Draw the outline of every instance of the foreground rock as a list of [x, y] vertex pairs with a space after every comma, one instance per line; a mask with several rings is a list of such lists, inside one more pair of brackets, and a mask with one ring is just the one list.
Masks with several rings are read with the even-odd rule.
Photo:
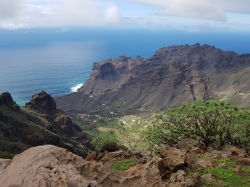
[[[163, 146], [158, 149], [161, 156], [159, 157], [150, 151], [131, 151], [127, 149], [123, 149], [113, 152], [104, 151], [90, 154], [86, 160], [62, 148], [51, 145], [45, 145], [31, 148], [19, 155], [15, 156], [13, 160], [4, 159], [0, 159], [0, 183], [1, 187], [31, 187], [35, 186], [46, 187], [112, 187], [201, 187], [203, 182], [210, 183], [211, 186], [217, 186], [222, 182], [232, 182], [224, 175], [228, 176], [228, 172], [233, 175], [237, 175], [240, 180], [234, 182], [234, 186], [240, 186], [245, 179], [244, 186], [250, 186], [248, 178], [250, 174], [249, 171], [249, 155], [245, 154], [242, 158], [244, 151], [231, 145], [227, 146], [220, 150], [205, 150], [205, 153], [186, 152], [185, 149], [179, 149]], [[131, 158], [135, 158], [134, 166], [124, 171], [120, 171], [114, 170], [114, 165], [121, 160], [126, 161]], [[204, 165], [203, 161], [212, 160], [214, 161]], [[211, 170], [221, 171], [215, 173]], [[190, 156], [194, 156], [194, 159], [190, 158]]]
[[107, 187], [115, 186], [126, 187], [131, 187], [135, 186], [140, 187], [159, 187], [164, 186], [161, 180], [158, 170], [154, 168], [150, 168], [146, 165], [138, 165], [124, 172], [111, 170], [111, 165], [108, 164], [104, 165], [103, 163], [94, 161], [87, 161], [80, 157], [62, 148], [50, 145], [45, 145], [32, 148], [15, 157], [9, 166], [4, 170], [0, 176], [0, 181], [1, 187], [8, 187], [12, 186], [21, 187], [37, 186], [44, 187], [72, 186], [77, 187], [94, 187], [98, 186]]

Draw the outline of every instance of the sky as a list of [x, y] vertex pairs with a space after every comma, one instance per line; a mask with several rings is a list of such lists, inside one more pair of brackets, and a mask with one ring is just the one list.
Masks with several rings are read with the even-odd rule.
[[183, 30], [187, 32], [223, 31], [244, 32], [250, 31], [250, 0], [162, 0], [0, 0], [0, 28], [5, 29], [10, 29], [56, 27], [62, 28], [62, 31], [66, 31], [70, 26], [105, 27], [134, 28], [146, 28], [152, 30]]

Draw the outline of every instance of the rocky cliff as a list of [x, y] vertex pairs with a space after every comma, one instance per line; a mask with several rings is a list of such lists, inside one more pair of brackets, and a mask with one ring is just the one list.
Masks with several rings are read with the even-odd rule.
[[40, 93], [33, 95], [32, 99], [27, 103], [25, 107], [19, 107], [13, 100], [11, 96], [8, 92], [0, 94], [0, 151], [2, 151], [14, 154], [22, 152], [30, 147], [47, 144], [50, 144], [66, 148], [82, 156], [86, 156], [86, 149], [85, 145], [88, 141], [86, 137], [86, 133], [82, 132], [79, 126], [73, 123], [68, 115], [67, 115], [62, 111], [57, 109], [56, 104], [53, 98], [48, 94], [44, 91], [40, 92]]
[[[212, 46], [196, 44], [192, 46], [188, 45], [164, 47], [160, 49], [151, 57], [147, 59], [139, 57], [134, 59], [123, 56], [116, 58], [108, 59], [98, 63], [94, 63], [92, 72], [89, 78], [81, 88], [75, 93], [55, 99], [59, 108], [65, 110], [95, 110], [100, 109], [103, 104], [112, 108], [138, 110], [159, 110], [182, 105], [184, 103], [188, 103], [202, 99], [208, 99], [212, 96], [227, 99], [231, 102], [232, 98], [239, 97], [239, 93], [249, 93], [250, 89], [248, 86], [250, 82], [249, 76], [250, 66], [250, 55], [240, 55], [233, 52], [225, 52]], [[244, 101], [248, 102], [241, 101], [240, 106], [250, 106], [249, 99], [250, 95], [245, 95]]]

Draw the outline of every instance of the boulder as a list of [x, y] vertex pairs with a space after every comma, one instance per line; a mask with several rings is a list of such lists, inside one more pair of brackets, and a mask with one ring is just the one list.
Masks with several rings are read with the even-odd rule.
[[176, 170], [183, 168], [181, 167], [185, 166], [185, 160], [187, 151], [186, 150], [182, 150], [171, 147], [164, 146], [160, 146], [158, 150], [160, 154], [163, 158], [164, 163], [166, 167], [173, 171], [178, 171]]
[[124, 172], [111, 170], [111, 164], [104, 164], [100, 162], [92, 161], [87, 161], [80, 157], [70, 152], [65, 149], [50, 145], [45, 145], [28, 149], [19, 155], [15, 156], [11, 163], [0, 175], [0, 181], [1, 187], [8, 187], [12, 186], [25, 187], [31, 186], [50, 187], [66, 186], [83, 187], [94, 187], [98, 186], [107, 187], [114, 186], [125, 187], [129, 186], [130, 187], [165, 187], [161, 180], [158, 169], [149, 167], [148, 165], [137, 165]]
[[199, 142], [198, 141], [191, 138], [184, 138], [176, 144], [176, 148], [180, 149], [184, 149], [188, 151], [190, 151], [192, 148], [197, 147], [199, 146]]
[[212, 175], [210, 174], [206, 174], [201, 176], [201, 180], [205, 180], [211, 182], [213, 182]]
[[193, 168], [193, 165], [197, 162], [198, 158], [199, 157], [195, 154], [190, 153], [186, 154], [185, 162], [189, 168]]
[[204, 168], [212, 167], [212, 162], [210, 158], [204, 158], [204, 159], [197, 161], [196, 164], [201, 167]]
[[246, 158], [242, 158], [241, 157], [240, 162], [248, 166], [250, 166], [250, 158], [248, 157]]
[[195, 147], [191, 148], [191, 152], [190, 150], [191, 154], [192, 152], [196, 154], [201, 154], [205, 152], [205, 150], [200, 147]]
[[105, 156], [101, 159], [103, 163], [111, 162], [115, 159], [121, 157], [122, 157], [124, 152], [121, 150], [119, 151], [113, 152], [109, 152], [105, 154]]
[[195, 182], [187, 177], [187, 176], [184, 170], [179, 170], [175, 173], [171, 174], [170, 178], [170, 182], [169, 187], [195, 187], [197, 186]]

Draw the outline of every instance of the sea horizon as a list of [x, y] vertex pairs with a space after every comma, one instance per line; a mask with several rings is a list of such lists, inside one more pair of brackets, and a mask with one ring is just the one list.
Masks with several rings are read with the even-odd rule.
[[76, 91], [88, 78], [92, 70], [93, 63], [102, 61], [111, 58], [116, 58], [122, 55], [133, 58], [139, 55], [143, 58], [148, 58], [154, 54], [159, 48], [175, 45], [180, 45], [200, 43], [200, 45], [208, 44], [224, 51], [233, 51], [239, 54], [245, 54], [250, 53], [250, 45], [249, 47], [250, 38], [248, 33], [239, 33], [221, 32], [217, 33], [213, 32], [209, 33], [189, 33], [181, 31], [177, 32], [166, 31], [134, 30], [112, 30], [106, 29], [102, 30], [94, 29], [82, 29], [76, 28], [65, 32], [55, 29], [47, 29], [46, 32], [42, 29], [37, 29], [26, 31], [25, 29], [10, 31], [0, 30], [0, 62], [1, 66], [0, 73], [0, 92], [10, 92], [13, 98], [18, 104], [22, 106], [31, 99], [33, 95], [43, 90], [55, 97], [69, 94]]

